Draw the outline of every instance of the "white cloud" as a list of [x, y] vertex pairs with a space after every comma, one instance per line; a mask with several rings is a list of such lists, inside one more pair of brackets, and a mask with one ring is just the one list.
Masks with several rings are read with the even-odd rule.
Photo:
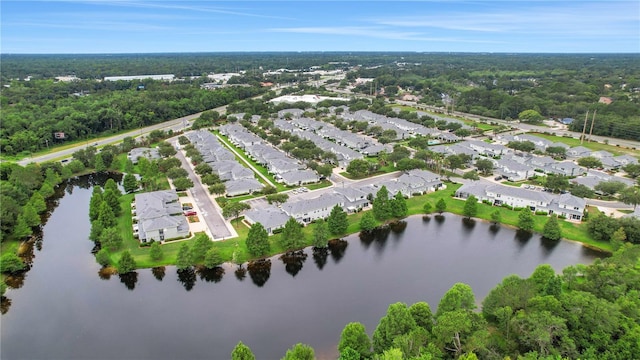
[[474, 40], [469, 40], [451, 37], [428, 37], [425, 33], [412, 31], [399, 31], [391, 29], [387, 27], [359, 26], [338, 26], [336, 27], [302, 27], [280, 28], [272, 28], [267, 30], [272, 32], [291, 33], [316, 34], [346, 36], [361, 36], [384, 39], [396, 40], [419, 41], [446, 42], [478, 42]]

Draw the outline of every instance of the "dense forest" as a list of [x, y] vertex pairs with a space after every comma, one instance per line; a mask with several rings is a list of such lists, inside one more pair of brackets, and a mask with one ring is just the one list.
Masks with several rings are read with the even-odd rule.
[[20, 82], [12, 82], [12, 86], [3, 90], [2, 99], [2, 127], [0, 131], [0, 148], [2, 152], [9, 155], [38, 150], [54, 144], [53, 132], [64, 132], [66, 141], [85, 138], [94, 135], [138, 128], [188, 115], [235, 102], [264, 92], [264, 88], [240, 86], [208, 91], [200, 88], [198, 81], [167, 83], [150, 80], [143, 81], [145, 89], [138, 91], [139, 81], [98, 82], [94, 81], [58, 82], [51, 80], [33, 80]]
[[[64, 132], [68, 140], [87, 138], [103, 133], [137, 128], [227, 104], [264, 92], [258, 82], [275, 80], [273, 75], [262, 76], [264, 72], [284, 68], [305, 71], [313, 68], [349, 70], [342, 85], [351, 84], [358, 77], [373, 78], [376, 89], [383, 89], [390, 100], [403, 93], [417, 94], [425, 104], [442, 105], [444, 96], [455, 110], [514, 121], [524, 110], [534, 110], [543, 117], [575, 119], [570, 128], [581, 132], [587, 110], [597, 113], [593, 134], [640, 140], [640, 56], [631, 54], [566, 55], [506, 54], [380, 53], [204, 53], [199, 54], [58, 55], [0, 55], [2, 70], [0, 82], [3, 86], [0, 100], [3, 124], [0, 134], [0, 150], [8, 155], [32, 152], [50, 146], [53, 132]], [[244, 70], [245, 75], [230, 79], [229, 84], [246, 85], [209, 91], [199, 88], [207, 79], [203, 74]], [[182, 81], [166, 82], [148, 80], [107, 82], [100, 80], [105, 76], [155, 74], [173, 74]], [[281, 82], [299, 82], [301, 78], [294, 73], [280, 73], [276, 78]], [[73, 74], [82, 80], [67, 83], [54, 81], [54, 77]], [[371, 93], [372, 85], [365, 84], [355, 88], [364, 93]], [[601, 96], [610, 99], [611, 104], [599, 103]], [[144, 85], [144, 90], [139, 92], [139, 85]]]

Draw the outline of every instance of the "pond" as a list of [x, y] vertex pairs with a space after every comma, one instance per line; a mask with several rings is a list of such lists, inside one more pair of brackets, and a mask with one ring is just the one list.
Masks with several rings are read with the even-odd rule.
[[471, 284], [478, 302], [509, 273], [528, 277], [538, 264], [549, 263], [558, 271], [568, 265], [591, 262], [602, 255], [572, 242], [544, 242], [539, 235], [521, 236], [511, 229], [478, 221], [469, 221], [451, 214], [428, 218], [412, 217], [372, 236], [353, 235], [341, 240], [332, 241], [329, 250], [315, 252], [310, 248], [285, 257], [278, 256], [241, 267], [228, 265], [213, 271], [177, 272], [174, 267], [139, 270], [134, 276], [99, 276], [99, 267], [92, 254], [93, 243], [87, 239], [90, 228], [87, 214], [91, 188], [83, 183], [71, 183], [42, 230], [42, 238], [34, 249], [31, 269], [24, 278], [13, 281], [20, 288], [8, 290], [2, 322], [0, 358], [5, 359], [36, 358], [115, 358], [158, 359], [189, 358], [227, 359], [238, 340], [247, 344], [260, 359], [278, 359], [285, 355], [286, 349], [299, 342], [311, 345], [319, 358], [336, 358], [336, 347], [342, 328], [350, 321], [361, 321], [371, 334], [390, 303], [427, 301], [434, 312], [442, 295], [456, 282]]

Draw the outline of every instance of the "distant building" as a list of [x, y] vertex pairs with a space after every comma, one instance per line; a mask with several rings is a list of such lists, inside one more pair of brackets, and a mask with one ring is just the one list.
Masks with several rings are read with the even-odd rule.
[[125, 76], [116, 76], [104, 77], [104, 81], [125, 81], [142, 80], [147, 79], [165, 81], [171, 81], [175, 80], [175, 75], [171, 74], [165, 74], [161, 75], [147, 75]]

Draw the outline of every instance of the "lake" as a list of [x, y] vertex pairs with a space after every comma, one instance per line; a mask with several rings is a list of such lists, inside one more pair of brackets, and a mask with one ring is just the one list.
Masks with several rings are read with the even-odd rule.
[[77, 181], [66, 186], [66, 194], [59, 199], [34, 249], [31, 269], [24, 278], [13, 281], [20, 288], [7, 291], [2, 320], [0, 358], [5, 359], [41, 358], [78, 359], [101, 358], [154, 359], [191, 358], [226, 359], [238, 341], [246, 343], [259, 359], [280, 359], [288, 348], [299, 342], [311, 345], [319, 358], [336, 358], [340, 333], [347, 322], [362, 321], [370, 335], [390, 303], [427, 301], [435, 313], [440, 298], [455, 282], [463, 282], [472, 286], [478, 302], [508, 274], [528, 277], [538, 264], [549, 263], [558, 271], [569, 265], [590, 262], [603, 255], [571, 242], [544, 242], [539, 235], [521, 237], [512, 229], [479, 221], [469, 221], [452, 214], [427, 219], [412, 217], [372, 236], [353, 235], [331, 243], [329, 250], [314, 253], [311, 248], [283, 258], [278, 256], [237, 269], [236, 265], [227, 265], [215, 271], [195, 271], [178, 273], [174, 267], [140, 270], [133, 276], [99, 276], [99, 267], [91, 252], [93, 244], [88, 238], [90, 226], [87, 216], [92, 183]]

